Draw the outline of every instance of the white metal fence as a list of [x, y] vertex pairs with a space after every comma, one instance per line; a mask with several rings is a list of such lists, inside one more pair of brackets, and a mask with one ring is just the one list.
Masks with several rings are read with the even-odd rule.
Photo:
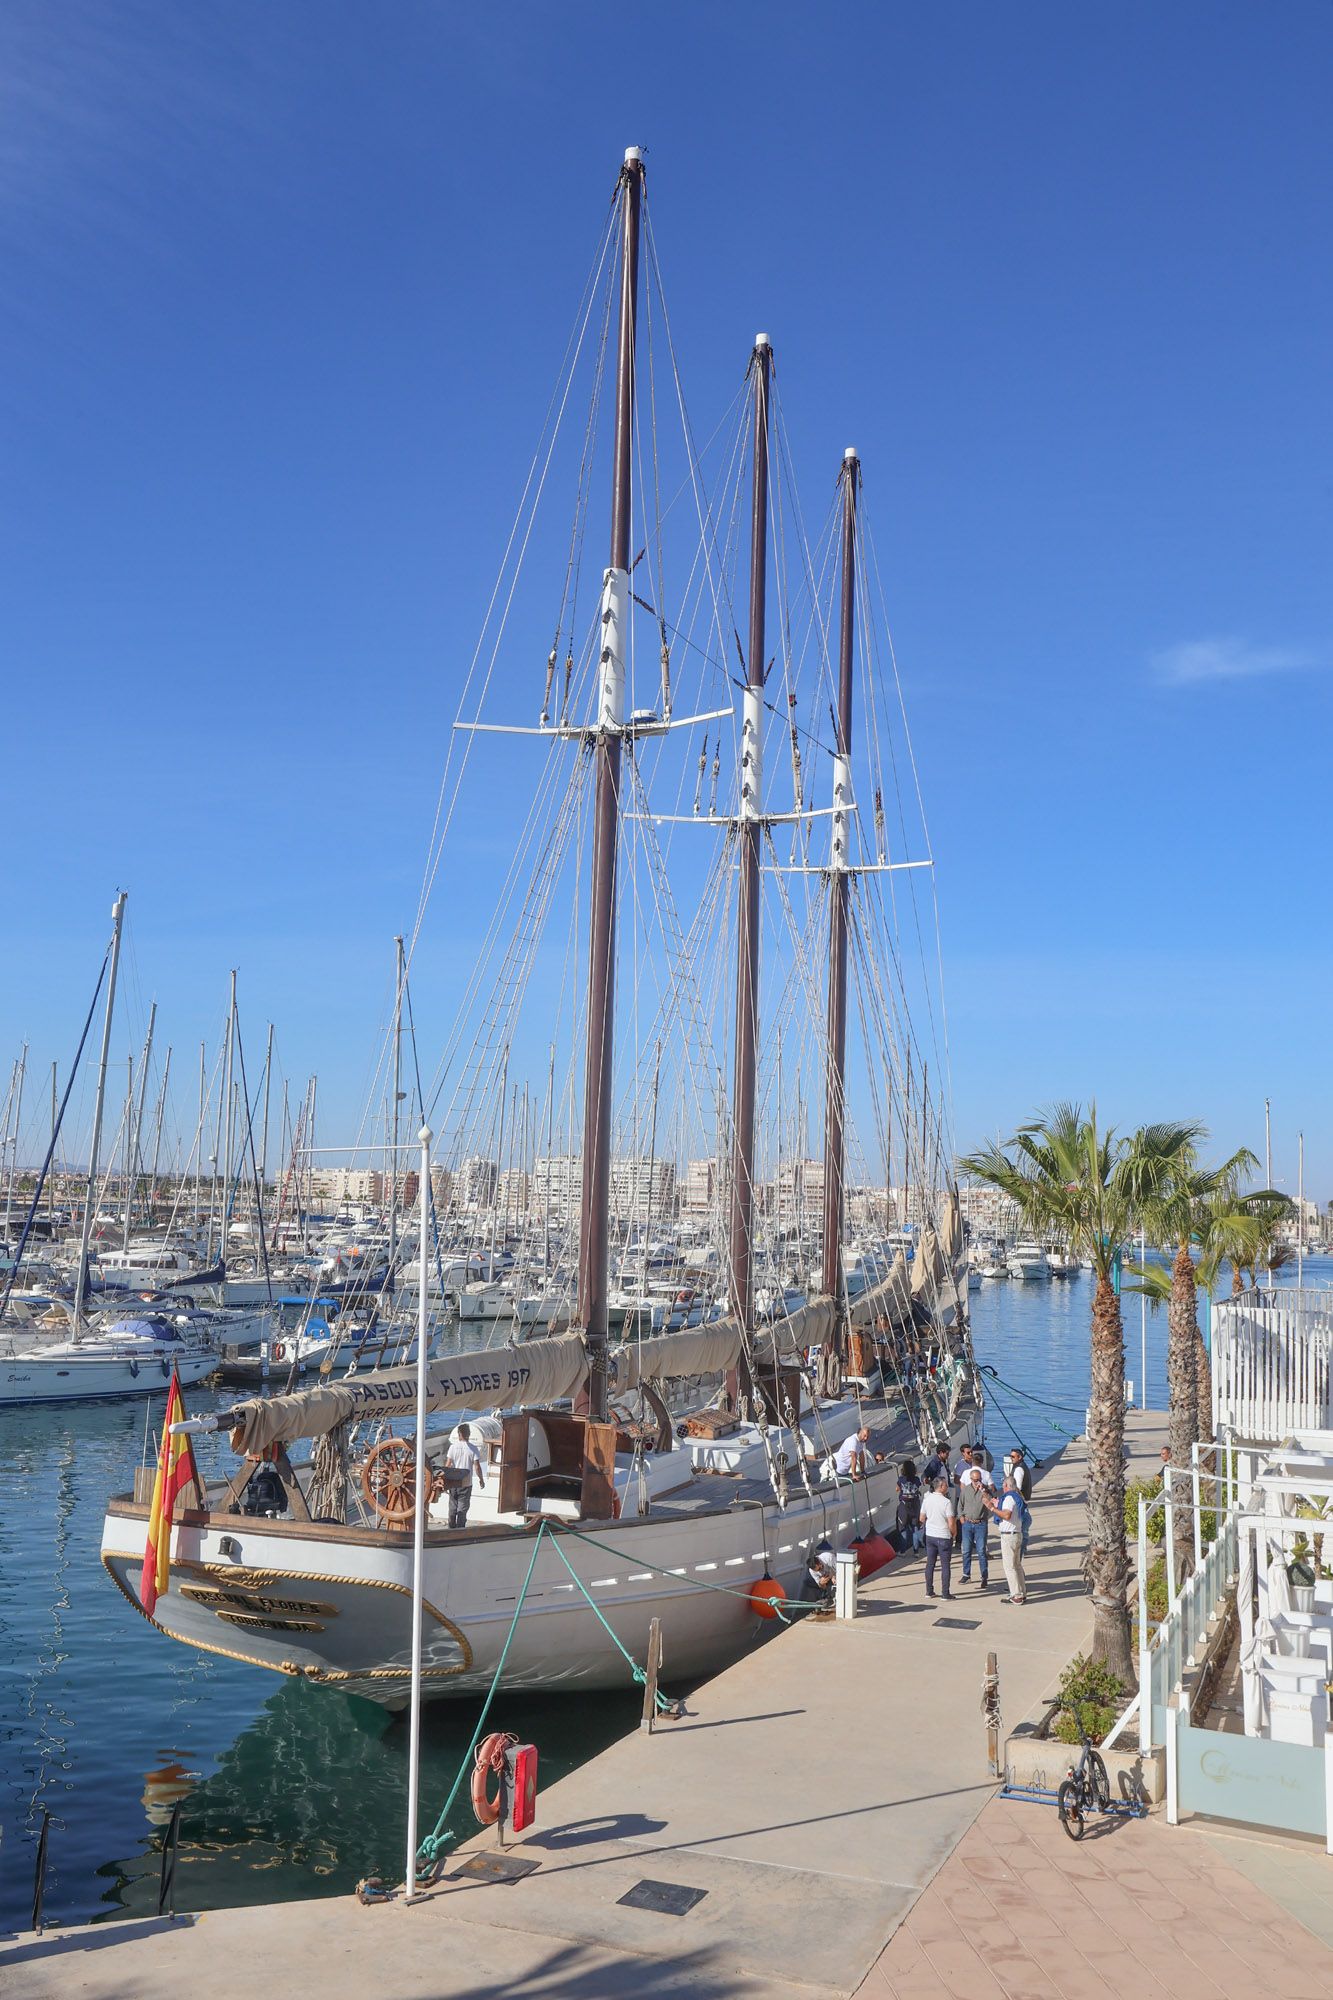
[[1145, 1648], [1146, 1610], [1141, 1613], [1140, 1640], [1141, 1687], [1149, 1690], [1149, 1698], [1142, 1703], [1140, 1716], [1141, 1746], [1146, 1749], [1165, 1741], [1167, 1707], [1174, 1698], [1183, 1700], [1182, 1684], [1185, 1671], [1197, 1664], [1203, 1653], [1211, 1621], [1234, 1582], [1238, 1568], [1237, 1508], [1233, 1506], [1219, 1523], [1217, 1536], [1183, 1583], [1173, 1605]]
[[1258, 1287], [1214, 1304], [1212, 1312], [1212, 1374], [1215, 1433], [1275, 1444], [1294, 1431], [1333, 1429], [1333, 1290], [1301, 1287]]

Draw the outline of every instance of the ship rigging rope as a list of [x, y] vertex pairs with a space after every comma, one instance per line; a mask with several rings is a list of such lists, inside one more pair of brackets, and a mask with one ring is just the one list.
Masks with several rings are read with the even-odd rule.
[[[593, 311], [608, 266], [620, 201], [619, 182], [610, 204], [598, 247], [563, 355], [478, 638], [459, 698], [459, 713], [466, 708], [480, 712], [488, 695], [528, 546], [544, 491]], [[406, 951], [406, 967], [411, 966], [460, 795], [476, 736], [464, 731], [460, 748], [455, 732], [451, 732], [440, 783], [417, 909]], [[389, 1061], [392, 1027], [387, 1027], [366, 1096], [355, 1150], [360, 1151], [371, 1104], [376, 1101], [380, 1077]], [[470, 700], [489, 630], [517, 544], [517, 556], [475, 702]], [[613, 272], [606, 277], [608, 296]]]
[[[1040, 1467], [1043, 1461], [1031, 1446], [1027, 1444], [1013, 1419], [998, 1397], [992, 1391], [990, 1400], [994, 1402], [997, 1412], [1009, 1427], [1015, 1439], [1023, 1451], [1032, 1460], [1034, 1467]], [[1050, 1419], [1042, 1419], [1062, 1435], [1069, 1435], [1053, 1424]]]
[[[918, 767], [908, 719], [875, 543], [867, 522], [862, 538], [869, 565], [873, 565], [876, 586], [906, 748], [924, 837], [929, 852], [931, 845]], [[933, 862], [929, 870], [935, 923], [936, 967], [940, 1006], [940, 1034], [942, 1038], [945, 1083], [952, 1108], [952, 1076], [938, 899], [938, 882]], [[915, 885], [909, 875], [909, 887], [917, 926], [918, 944], [924, 958]], [[935, 1015], [928, 985], [925, 992], [933, 1042], [935, 1037]], [[936, 1041], [937, 1058], [940, 1052]]]
[[471, 1738], [433, 1830], [419, 1843], [418, 1860], [433, 1862], [446, 1841], [453, 1837], [446, 1829], [446, 1822], [465, 1779], [472, 1769], [474, 1752], [483, 1730], [498, 1688], [531, 1582], [542, 1543], [549, 1533], [547, 1521], [543, 1520], [538, 1526], [529, 1563], [494, 1674]]
[[[110, 961], [111, 949], [110, 944], [106, 949], [81, 1036], [75, 1054], [41, 1170], [37, 1178], [31, 1202], [7, 1276], [3, 1298], [0, 1302], [0, 1318], [7, 1311], [29, 1237], [41, 1200], [45, 1182], [53, 1161], [65, 1114], [78, 1072], [81, 1059]], [[76, 1314], [81, 1313], [83, 1301], [79, 1299], [76, 1303]]]
[[994, 1367], [988, 1364], [978, 1363], [978, 1368], [984, 1373], [990, 1376], [1013, 1394], [1038, 1406], [1081, 1417], [1086, 1414], [1085, 1409], [1062, 1405], [1050, 1399], [1037, 1396], [999, 1377]]

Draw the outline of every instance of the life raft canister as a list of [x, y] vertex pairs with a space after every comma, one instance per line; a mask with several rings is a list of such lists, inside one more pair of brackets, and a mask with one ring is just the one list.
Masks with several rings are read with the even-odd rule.
[[532, 1744], [513, 1744], [505, 1751], [505, 1768], [512, 1832], [522, 1832], [534, 1823], [538, 1780], [538, 1751]]

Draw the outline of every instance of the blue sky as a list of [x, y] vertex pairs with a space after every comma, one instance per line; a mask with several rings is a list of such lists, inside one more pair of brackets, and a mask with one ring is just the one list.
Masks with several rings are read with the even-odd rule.
[[[623, 146], [647, 145], [654, 216], [694, 421], [707, 431], [733, 395], [756, 327], [774, 335], [795, 462], [821, 506], [844, 443], [861, 449], [938, 865], [958, 1138], [968, 1144], [1056, 1097], [1095, 1095], [1111, 1119], [1186, 1114], [1261, 1152], [1263, 1096], [1274, 1099], [1276, 1173], [1294, 1188], [1296, 1127], [1306, 1129], [1308, 1188], [1331, 1195], [1327, 781], [1332, 653], [1328, 82], [1333, 20], [1326, 6], [695, 6], [228, 5], [10, 3], [0, 24], [0, 231], [8, 274], [0, 321], [0, 635], [5, 687], [5, 976], [0, 985], [0, 1062], [28, 1038], [36, 1065], [71, 1052], [116, 886], [131, 890], [131, 997], [152, 995], [179, 1048], [215, 1034], [235, 963], [252, 1044], [273, 1016], [291, 1076], [318, 1068], [327, 1125], [355, 1123], [382, 1016], [392, 935], [412, 919], [449, 721]], [[440, 980], [479, 916], [457, 888], [419, 970], [418, 1020], [443, 1019]]]

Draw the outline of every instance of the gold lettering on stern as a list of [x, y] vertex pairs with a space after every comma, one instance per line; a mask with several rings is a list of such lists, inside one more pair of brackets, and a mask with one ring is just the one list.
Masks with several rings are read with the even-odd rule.
[[218, 1609], [215, 1616], [242, 1629], [254, 1631], [272, 1631], [287, 1634], [302, 1632], [317, 1633], [325, 1629], [323, 1624], [314, 1620], [266, 1618], [223, 1609]]
[[333, 1604], [294, 1598], [283, 1598], [193, 1584], [182, 1585], [180, 1594], [220, 1613], [223, 1607], [250, 1613], [267, 1612], [309, 1616], [336, 1617], [342, 1608]]

